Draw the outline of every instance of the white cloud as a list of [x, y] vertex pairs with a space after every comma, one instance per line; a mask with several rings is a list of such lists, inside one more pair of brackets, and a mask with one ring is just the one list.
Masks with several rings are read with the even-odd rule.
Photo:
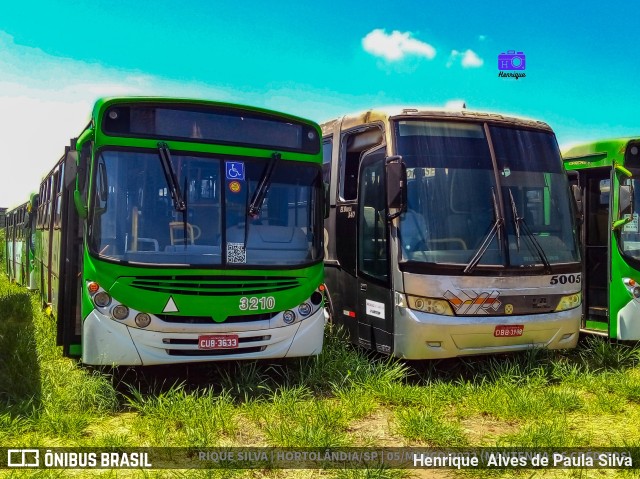
[[401, 32], [395, 29], [391, 34], [387, 34], [384, 29], [375, 29], [366, 35], [362, 40], [362, 44], [365, 51], [377, 57], [381, 57], [390, 62], [398, 61], [410, 55], [433, 59], [437, 52], [433, 46], [417, 39], [413, 38], [410, 32]]
[[461, 52], [456, 50], [452, 50], [448, 61], [446, 66], [449, 68], [450, 67], [459, 61], [463, 68], [478, 68], [482, 66], [484, 62], [476, 53], [469, 49], [465, 50], [467, 51]]

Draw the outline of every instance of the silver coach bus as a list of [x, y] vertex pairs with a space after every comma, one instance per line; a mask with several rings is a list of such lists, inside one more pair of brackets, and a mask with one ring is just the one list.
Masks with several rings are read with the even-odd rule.
[[344, 325], [351, 341], [366, 348], [408, 359], [439, 358], [516, 351], [532, 347], [571, 348], [577, 344], [581, 312], [581, 265], [570, 193], [554, 132], [543, 122], [470, 111], [397, 108], [365, 111], [326, 122], [322, 126], [324, 145], [323, 181], [329, 183], [330, 213], [325, 222], [327, 307], [333, 322]]

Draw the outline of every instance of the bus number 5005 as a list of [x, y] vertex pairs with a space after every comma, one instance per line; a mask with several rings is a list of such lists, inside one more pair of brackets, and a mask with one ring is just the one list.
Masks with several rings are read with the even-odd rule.
[[271, 296], [261, 297], [240, 297], [239, 309], [244, 311], [245, 310], [271, 310], [275, 308], [275, 298]]
[[563, 284], [581, 284], [581, 274], [572, 275], [574, 274], [570, 274], [568, 275], [553, 275], [550, 281], [550, 285]]

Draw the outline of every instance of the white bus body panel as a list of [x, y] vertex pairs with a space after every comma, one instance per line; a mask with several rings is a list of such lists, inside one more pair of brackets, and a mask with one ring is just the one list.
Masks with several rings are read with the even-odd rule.
[[[243, 324], [194, 324], [174, 325], [173, 331], [155, 331], [148, 328], [142, 329], [132, 327], [117, 321], [95, 310], [84, 320], [83, 327], [82, 361], [87, 364], [98, 365], [148, 365], [253, 359], [279, 358], [318, 355], [322, 350], [325, 321], [324, 310], [321, 306], [317, 311], [305, 319], [288, 326], [268, 328], [269, 321], [248, 322]], [[198, 351], [197, 339], [201, 335], [211, 335], [237, 333], [240, 339], [261, 336], [270, 337], [266, 340], [254, 341], [244, 346], [257, 347], [265, 346], [262, 351], [243, 353], [239, 352], [220, 355], [191, 355], [169, 354], [168, 350]], [[189, 341], [194, 344], [170, 344], [163, 340]]]

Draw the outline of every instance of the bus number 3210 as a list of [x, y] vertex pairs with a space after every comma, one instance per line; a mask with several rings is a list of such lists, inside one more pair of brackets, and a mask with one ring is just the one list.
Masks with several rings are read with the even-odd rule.
[[275, 308], [275, 298], [271, 296], [265, 296], [261, 297], [240, 297], [239, 308], [241, 310], [271, 310]]

